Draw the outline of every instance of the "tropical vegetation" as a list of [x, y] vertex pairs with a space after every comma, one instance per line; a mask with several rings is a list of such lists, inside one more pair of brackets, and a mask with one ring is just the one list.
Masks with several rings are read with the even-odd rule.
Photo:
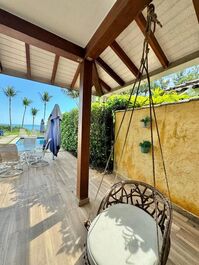
[[34, 130], [35, 117], [37, 114], [39, 110], [35, 108], [31, 108], [31, 113], [33, 118], [32, 125], [32, 130]]
[[46, 109], [47, 105], [47, 104], [50, 100], [52, 97], [53, 96], [49, 95], [49, 93], [45, 91], [45, 92], [42, 93], [44, 94], [40, 94], [42, 102], [43, 102], [44, 106], [44, 114], [43, 119], [45, 124]]
[[8, 99], [9, 103], [9, 119], [10, 127], [10, 131], [12, 131], [12, 108], [11, 110], [12, 106], [12, 98], [13, 98], [17, 95], [17, 91], [13, 88], [15, 87], [9, 86], [7, 88], [3, 89], [3, 91], [5, 95]]
[[23, 128], [24, 124], [25, 115], [27, 107], [32, 103], [32, 100], [31, 100], [26, 97], [24, 97], [22, 101], [23, 107], [24, 105], [24, 110], [22, 119], [22, 123], [21, 127]]

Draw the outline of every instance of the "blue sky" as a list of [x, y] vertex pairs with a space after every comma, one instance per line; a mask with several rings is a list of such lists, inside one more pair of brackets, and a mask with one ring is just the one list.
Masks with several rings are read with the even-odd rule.
[[31, 81], [19, 78], [12, 77], [5, 75], [1, 74], [0, 77], [0, 124], [8, 124], [9, 120], [8, 107], [8, 99], [3, 93], [2, 89], [8, 86], [13, 86], [18, 92], [17, 96], [13, 98], [12, 109], [12, 124], [21, 124], [23, 111], [24, 109], [22, 105], [22, 100], [25, 96], [33, 101], [30, 107], [28, 107], [26, 114], [25, 120], [25, 124], [32, 124], [32, 117], [30, 111], [31, 107], [36, 107], [34, 108], [40, 109], [35, 119], [35, 124], [39, 125], [41, 120], [43, 117], [43, 106], [42, 102], [40, 98], [40, 93], [43, 93], [45, 91], [49, 92], [50, 95], [53, 96], [47, 106], [46, 118], [48, 117], [53, 108], [56, 103], [59, 104], [61, 111], [64, 112], [69, 111], [77, 106], [76, 101], [63, 93], [59, 87], [49, 85]]

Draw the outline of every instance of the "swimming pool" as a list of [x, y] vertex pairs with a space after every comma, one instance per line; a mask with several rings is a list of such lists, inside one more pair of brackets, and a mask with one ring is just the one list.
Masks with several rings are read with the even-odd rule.
[[44, 142], [44, 137], [37, 137], [36, 140], [36, 146], [29, 144], [30, 145], [26, 146], [24, 144], [24, 138], [20, 138], [16, 143], [18, 151], [19, 152], [29, 151], [32, 150], [36, 147], [36, 148], [40, 148], [42, 149]]

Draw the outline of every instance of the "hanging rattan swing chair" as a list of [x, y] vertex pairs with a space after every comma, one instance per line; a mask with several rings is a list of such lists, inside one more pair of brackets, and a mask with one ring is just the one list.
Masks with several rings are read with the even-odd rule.
[[[129, 264], [136, 265], [165, 265], [168, 258], [170, 247], [170, 235], [172, 215], [172, 211], [169, 188], [161, 143], [155, 111], [153, 103], [148, 70], [148, 56], [149, 50], [148, 41], [148, 37], [151, 32], [155, 32], [156, 23], [160, 24], [154, 11], [154, 7], [152, 4], [147, 7], [147, 19], [146, 36], [143, 46], [143, 51], [139, 71], [141, 74], [137, 76], [137, 79], [133, 86], [128, 103], [130, 101], [135, 89], [136, 84], [138, 84], [133, 108], [132, 109], [124, 143], [119, 162], [120, 163], [122, 159], [128, 134], [134, 111], [136, 101], [139, 90], [142, 74], [145, 72], [148, 83], [149, 93], [149, 107], [151, 123], [150, 125], [152, 149], [152, 156], [153, 186], [139, 181], [129, 180], [125, 180], [115, 183], [117, 178], [117, 173], [115, 179], [114, 184], [103, 199], [100, 205], [96, 216], [92, 222], [88, 220], [85, 224], [88, 231], [86, 246], [85, 264], [90, 265], [125, 265]], [[168, 198], [156, 189], [156, 176], [153, 137], [153, 119], [156, 128], [164, 173], [165, 177], [165, 181], [168, 191]], [[128, 108], [127, 104], [118, 130], [115, 139], [116, 142], [121, 129]], [[104, 172], [106, 172], [113, 151], [113, 147]], [[105, 173], [100, 183], [95, 199], [96, 201]]]

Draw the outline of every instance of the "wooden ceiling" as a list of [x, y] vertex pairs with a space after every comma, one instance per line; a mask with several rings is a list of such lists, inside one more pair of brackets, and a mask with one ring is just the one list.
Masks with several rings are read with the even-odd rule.
[[[133, 82], [135, 78], [139, 73], [138, 67], [140, 62], [142, 43], [144, 38], [146, 23], [146, 6], [153, 0], [117, 0], [92, 37], [86, 46], [82, 47], [72, 42], [62, 38], [7, 11], [0, 9], [0, 51], [1, 73], [17, 76], [33, 80], [52, 84], [68, 88], [78, 88], [80, 65], [85, 58], [92, 61], [93, 83], [97, 95], [102, 95], [111, 91], [117, 88], [122, 87]], [[175, 0], [168, 1], [154, 0], [158, 16], [163, 25], [162, 29], [158, 28], [155, 36], [152, 32], [149, 39], [151, 50], [149, 59], [151, 63], [150, 68], [151, 74], [164, 71], [174, 66], [199, 57], [199, 29], [198, 25], [199, 17], [199, 1], [195, 0], [183, 0], [179, 1]]]

